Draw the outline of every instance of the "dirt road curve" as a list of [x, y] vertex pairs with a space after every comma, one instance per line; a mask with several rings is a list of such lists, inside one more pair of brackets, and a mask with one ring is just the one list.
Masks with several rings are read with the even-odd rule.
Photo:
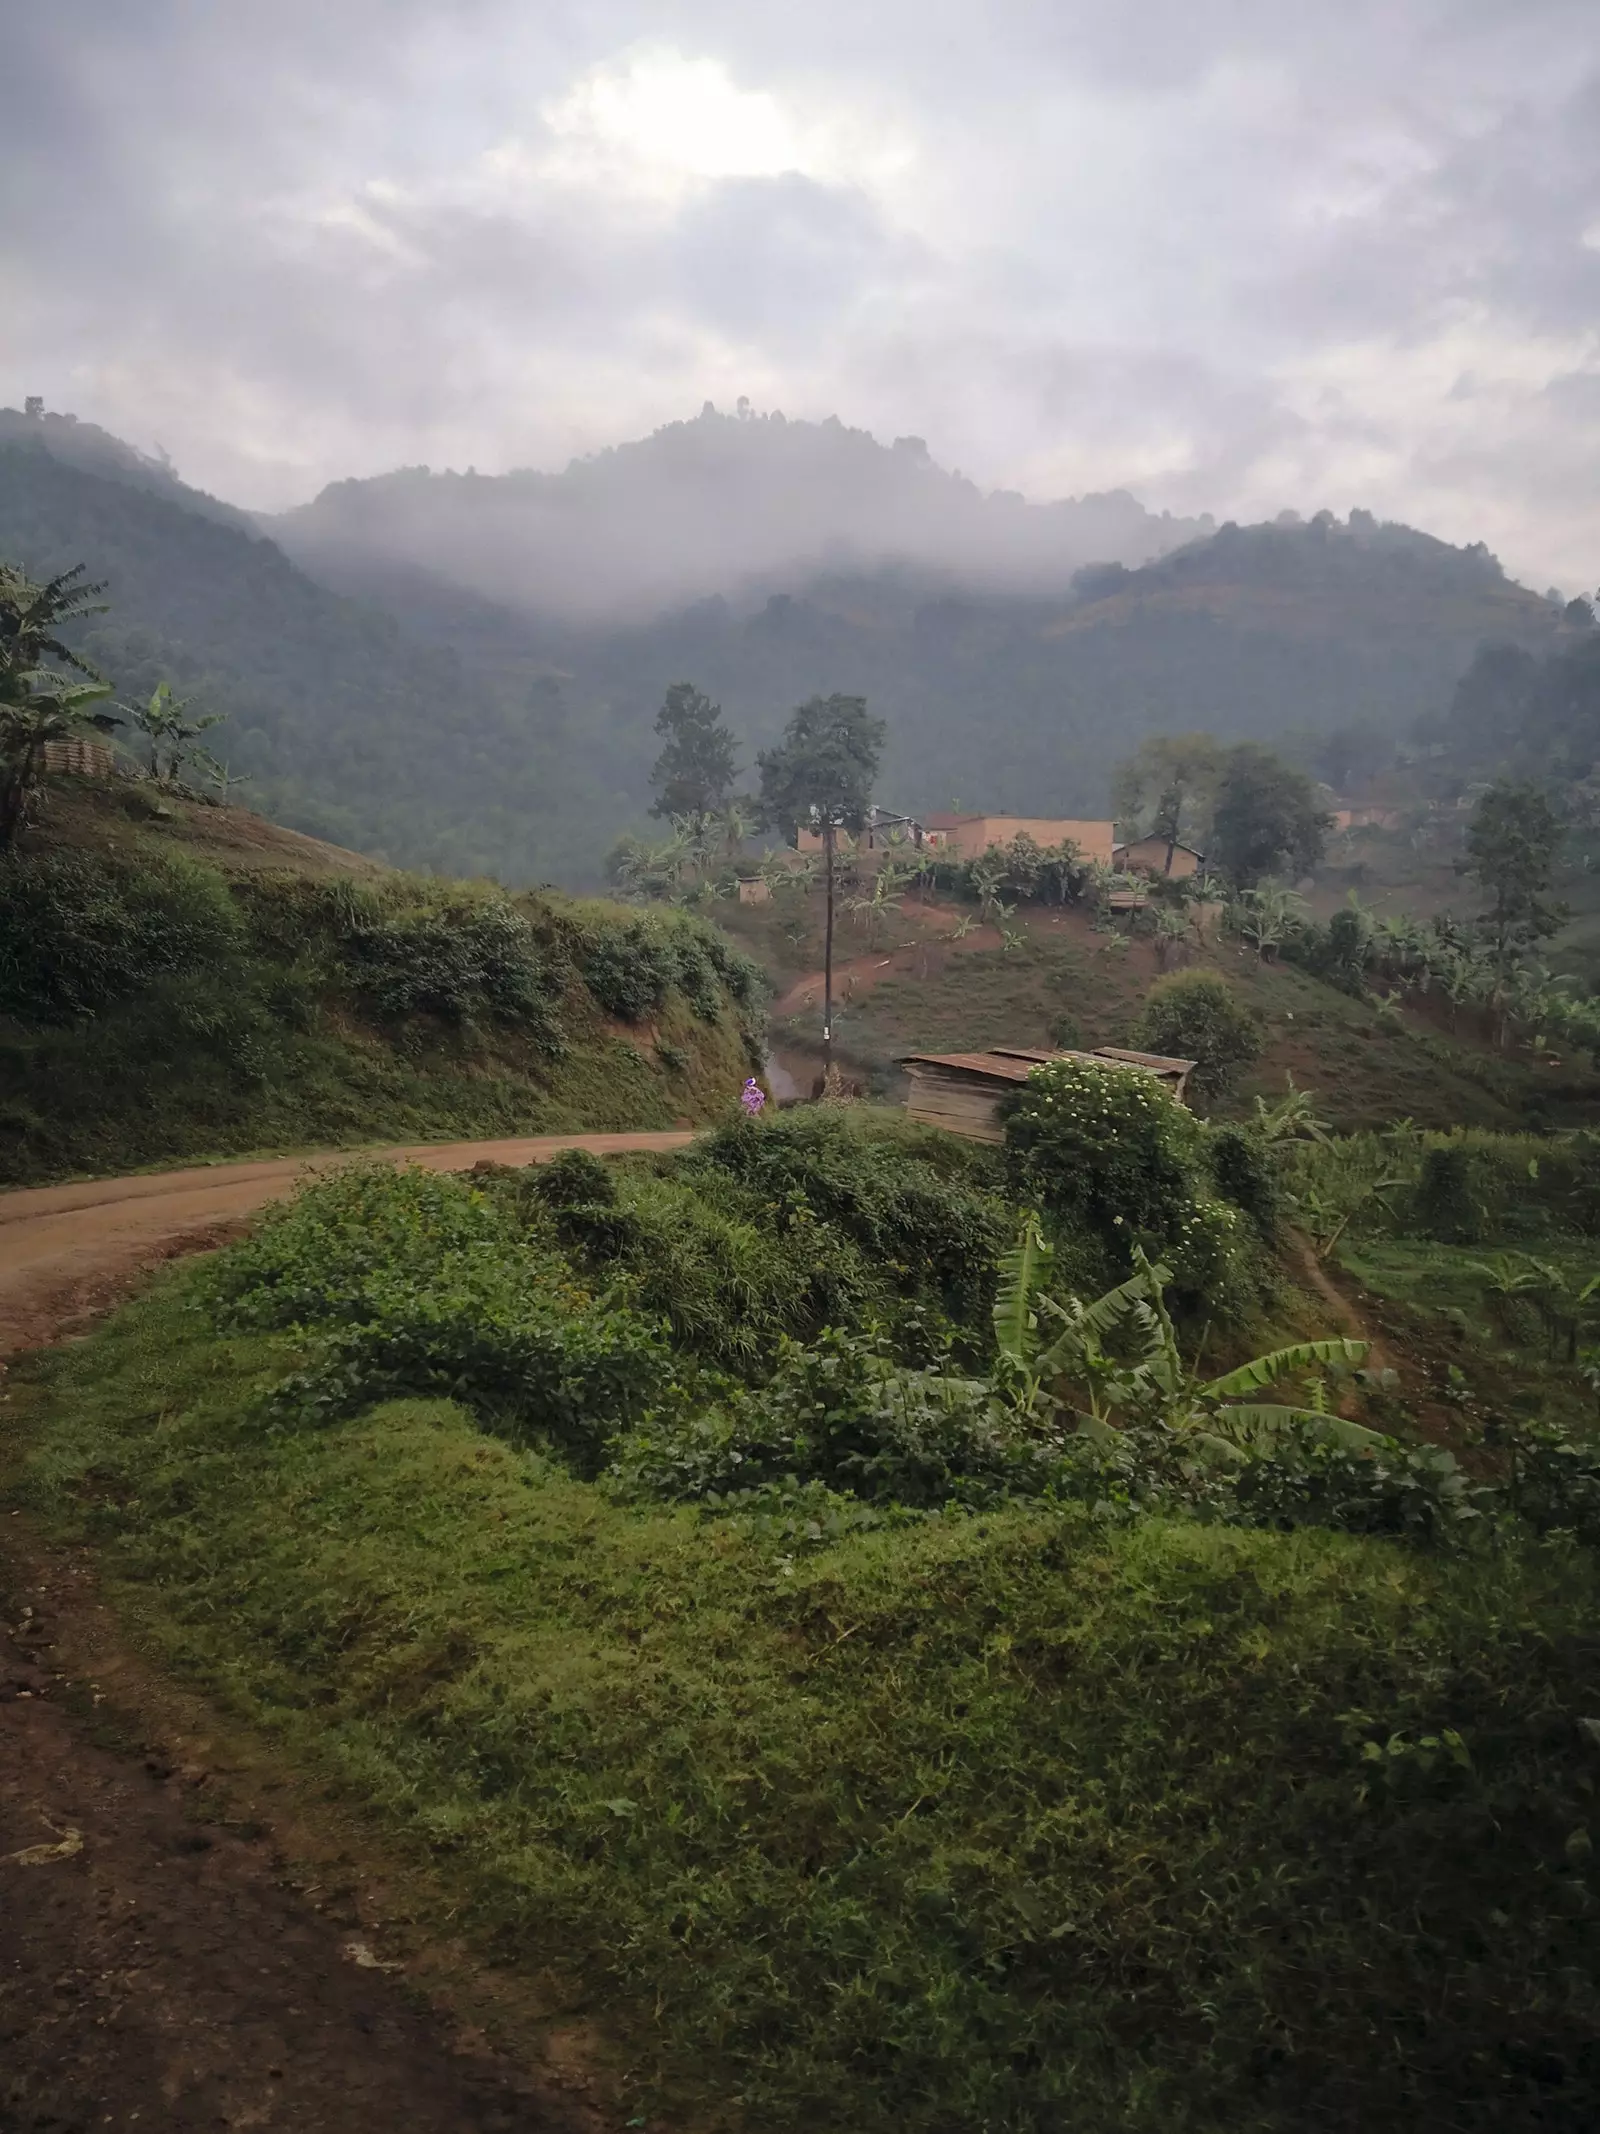
[[481, 1160], [520, 1166], [545, 1160], [563, 1148], [581, 1147], [598, 1154], [681, 1147], [693, 1137], [686, 1131], [578, 1134], [405, 1147], [348, 1156], [272, 1159], [0, 1194], [0, 1358], [50, 1341], [113, 1301], [140, 1268], [222, 1237], [268, 1201], [285, 1196], [306, 1175], [338, 1162], [382, 1157], [444, 1171], [465, 1170]]

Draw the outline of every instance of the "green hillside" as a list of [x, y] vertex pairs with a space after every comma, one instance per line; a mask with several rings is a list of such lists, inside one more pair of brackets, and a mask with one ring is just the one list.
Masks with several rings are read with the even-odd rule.
[[52, 780], [40, 823], [0, 865], [0, 1183], [18, 1183], [224, 1153], [594, 1128], [666, 1127], [723, 1112], [760, 1056], [760, 975], [702, 922], [569, 899], [395, 873], [232, 808], [211, 807], [131, 780]]
[[[412, 868], [591, 884], [610, 840], [644, 813], [658, 706], [671, 683], [689, 678], [723, 702], [746, 769], [794, 704], [815, 693], [862, 692], [890, 727], [881, 789], [891, 803], [924, 810], [959, 802], [1032, 814], [1105, 811], [1111, 767], [1148, 731], [1210, 729], [1222, 740], [1367, 732], [1389, 747], [1420, 719], [1448, 722], [1457, 681], [1489, 642], [1529, 660], [1565, 641], [1559, 610], [1506, 578], [1492, 557], [1367, 517], [1220, 530], [1141, 566], [1072, 567], [1091, 536], [1144, 554], [1183, 535], [1110, 498], [1075, 507], [1073, 548], [1018, 550], [1019, 592], [1003, 591], [1012, 512], [975, 495], [961, 504], [962, 543], [946, 566], [863, 559], [820, 573], [813, 561], [772, 569], [757, 589], [730, 563], [727, 593], [623, 622], [552, 606], [554, 582], [517, 569], [520, 500], [546, 478], [397, 477], [347, 485], [274, 526], [300, 562], [237, 515], [85, 426], [0, 422], [0, 552], [37, 574], [83, 561], [113, 605], [89, 647], [125, 696], [167, 679], [230, 715], [222, 750], [275, 818]], [[628, 539], [666, 554], [706, 515], [708, 490], [698, 423], [658, 465]], [[623, 524], [635, 463], [623, 453], [558, 490], [577, 512], [591, 489], [604, 495], [603, 529]], [[798, 452], [813, 509], [822, 510], [838, 441], [795, 424], [783, 450]], [[906, 508], [933, 471], [874, 446]], [[593, 553], [595, 599], [607, 583], [604, 544]]]
[[[1011, 916], [1009, 946], [989, 927], [952, 939], [962, 914], [946, 903], [922, 907], [912, 897], [873, 944], [848, 921], [838, 933], [835, 1036], [840, 1066], [872, 1091], [898, 1097], [903, 1087], [896, 1061], [908, 1051], [967, 1051], [993, 1045], [1128, 1044], [1146, 996], [1163, 971], [1157, 944], [1145, 935], [1095, 928], [1082, 910], [1024, 906]], [[1260, 1020], [1264, 1049], [1223, 1110], [1246, 1113], [1255, 1095], [1280, 1096], [1288, 1075], [1342, 1131], [1385, 1127], [1403, 1118], [1434, 1129], [1466, 1124], [1503, 1129], [1587, 1124], [1600, 1118], [1600, 1075], [1581, 1051], [1558, 1052], [1545, 1045], [1496, 1046], [1482, 1017], [1426, 995], [1391, 1008], [1337, 989], [1290, 962], [1266, 961], [1213, 927], [1206, 945], [1190, 944], [1181, 967], [1218, 970]], [[776, 1057], [804, 1090], [817, 1068], [820, 986], [806, 981], [821, 965], [820, 897], [813, 895], [755, 907], [725, 906], [726, 929], [771, 970], [780, 995], [771, 1026]]]
[[216, 742], [233, 770], [250, 775], [252, 800], [275, 818], [402, 865], [461, 875], [491, 874], [517, 882], [584, 875], [607, 792], [591, 755], [559, 722], [559, 708], [525, 671], [514, 684], [490, 679], [448, 646], [427, 646], [382, 610], [332, 594], [295, 567], [272, 542], [175, 482], [151, 488], [104, 459], [98, 471], [68, 463], [40, 443], [0, 441], [0, 553], [38, 578], [80, 562], [103, 584], [110, 611], [89, 632], [86, 648], [125, 698], [146, 696], [162, 678], [229, 717]]

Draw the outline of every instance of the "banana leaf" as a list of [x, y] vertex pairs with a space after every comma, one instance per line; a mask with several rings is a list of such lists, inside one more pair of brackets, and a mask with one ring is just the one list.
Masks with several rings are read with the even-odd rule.
[[1321, 1364], [1338, 1363], [1354, 1367], [1364, 1362], [1371, 1344], [1341, 1337], [1295, 1344], [1263, 1355], [1196, 1389], [1199, 1398], [1206, 1400], [1225, 1399], [1270, 1385], [1282, 1377]]
[[1025, 1217], [1016, 1245], [1001, 1258], [993, 1321], [997, 1346], [1001, 1354], [1020, 1369], [1026, 1369], [1031, 1360], [1037, 1328], [1033, 1299], [1049, 1274], [1054, 1258], [1053, 1249], [1045, 1240], [1036, 1217]]

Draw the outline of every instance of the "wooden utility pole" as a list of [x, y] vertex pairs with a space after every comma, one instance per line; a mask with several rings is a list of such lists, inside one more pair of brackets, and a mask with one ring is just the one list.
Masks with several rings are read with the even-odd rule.
[[823, 822], [823, 837], [825, 868], [824, 1008], [823, 1031], [823, 1062], [825, 1079], [832, 1065], [832, 1043], [833, 999], [832, 976], [834, 920], [834, 875], [835, 825], [829, 814]]

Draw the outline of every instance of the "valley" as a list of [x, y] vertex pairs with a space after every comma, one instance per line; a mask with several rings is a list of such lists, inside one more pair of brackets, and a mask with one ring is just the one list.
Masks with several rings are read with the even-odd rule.
[[[401, 476], [337, 488], [270, 530], [101, 437], [0, 424], [0, 559], [0, 606], [0, 1721], [0, 1998], [7, 2125], [358, 2126], [961, 2134], [978, 2127], [1580, 2134], [1600, 2111], [1600, 1905], [1593, 1874], [1600, 1490], [1600, 1008], [1589, 978], [1591, 624], [1510, 582], [1490, 557], [1366, 517], [1214, 529], [1096, 497], [1019, 518], [896, 443], [710, 415], [555, 478]], [[922, 550], [790, 569], [750, 514], [772, 469], [873, 513], [925, 512]], [[978, 1141], [908, 1116], [901, 1058], [1025, 1049]], [[524, 599], [565, 512], [585, 584], [609, 542], [635, 614]], [[624, 546], [617, 528], [670, 475], [704, 544]], [[751, 562], [705, 596], [710, 524]]]

